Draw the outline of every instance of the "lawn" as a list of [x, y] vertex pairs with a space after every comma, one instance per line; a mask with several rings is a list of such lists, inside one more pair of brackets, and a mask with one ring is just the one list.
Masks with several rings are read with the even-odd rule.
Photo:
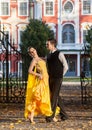
[[[80, 82], [80, 77], [65, 77], [64, 76], [63, 81], [68, 82]], [[85, 78], [86, 81], [88, 78], [89, 82], [91, 82], [91, 78], [89, 76], [86, 80]]]

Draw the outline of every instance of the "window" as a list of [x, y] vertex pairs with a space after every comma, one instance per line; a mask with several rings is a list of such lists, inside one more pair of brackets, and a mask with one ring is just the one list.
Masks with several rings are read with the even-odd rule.
[[0, 15], [5, 15], [3, 16], [8, 15], [9, 15], [10, 10], [9, 12], [10, 7], [9, 6], [9, 2], [0, 2], [0, 8], [1, 12], [0, 10], [1, 14]]
[[90, 76], [91, 72], [90, 74], [90, 60], [87, 56], [86, 59], [84, 56], [82, 59], [82, 63], [81, 61], [82, 65], [82, 70], [85, 72], [86, 76]]
[[65, 12], [67, 13], [71, 13], [73, 11], [73, 7], [72, 3], [68, 1], [65, 5], [64, 8]]
[[50, 1], [46, 1], [45, 4], [45, 15], [54, 15], [54, 2], [52, 1], [48, 2]]
[[52, 33], [52, 35], [53, 33], [55, 38], [56, 36], [56, 25], [53, 23], [48, 23], [48, 26]]
[[75, 43], [75, 31], [73, 25], [69, 24], [68, 24], [64, 26], [63, 25], [62, 36], [62, 42], [65, 43]]
[[22, 42], [22, 37], [23, 31], [21, 31], [23, 30], [19, 31], [19, 40], [20, 38], [19, 44], [23, 43]]
[[18, 77], [22, 77], [22, 61], [21, 61], [19, 62], [18, 63]]
[[76, 72], [77, 68], [76, 64], [77, 62], [77, 57], [73, 55], [71, 56], [68, 55], [68, 57], [66, 57], [69, 69], [68, 70], [66, 74], [66, 76], [76, 76]]
[[2, 67], [2, 62], [0, 62], [0, 79], [3, 78], [3, 74]]
[[[6, 62], [4, 62], [3, 65], [3, 73], [5, 79], [6, 77]], [[8, 64], [9, 66], [9, 61]]]
[[26, 2], [19, 2], [19, 8], [18, 9], [20, 17], [21, 16], [27, 16], [28, 14], [28, 3]]
[[[8, 36], [4, 37], [4, 47], [7, 48], [7, 43], [6, 43], [8, 39], [9, 42], [9, 31], [4, 31], [4, 35], [5, 34]], [[9, 48], [8, 47], [8, 49], [9, 49]]]
[[[2, 69], [4, 78], [6, 78], [6, 72], [7, 64], [5, 60], [3, 63]], [[8, 67], [9, 65], [8, 76], [10, 72], [10, 64], [11, 64], [9, 60], [8, 61]]]
[[76, 69], [75, 70], [76, 66], [75, 65], [76, 63], [74, 59], [71, 59], [69, 63], [69, 71], [75, 71]]
[[18, 33], [18, 48], [20, 51], [20, 46], [22, 42], [22, 38], [23, 30], [19, 30]]
[[0, 72], [2, 69], [2, 63], [0, 61]]
[[20, 24], [18, 27], [18, 48], [20, 51], [20, 45], [22, 42], [22, 37], [23, 33], [26, 28], [26, 24]]
[[83, 30], [83, 43], [87, 43], [86, 39], [87, 31], [88, 30]]
[[92, 13], [92, 0], [83, 0], [83, 14], [88, 14]]

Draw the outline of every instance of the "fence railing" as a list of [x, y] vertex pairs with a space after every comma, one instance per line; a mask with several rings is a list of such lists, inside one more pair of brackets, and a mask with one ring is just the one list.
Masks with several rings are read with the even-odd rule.
[[26, 57], [23, 58], [23, 56], [19, 51], [12, 46], [8, 39], [8, 35], [7, 34], [3, 34], [5, 33], [1, 31], [0, 32], [2, 35], [2, 39], [0, 41], [0, 45], [1, 43], [0, 48], [0, 102], [17, 102], [15, 103], [22, 102], [20, 103], [24, 102], [25, 96], [26, 85], [27, 83], [25, 75], [23, 75], [23, 71], [25, 71], [25, 69], [23, 65], [23, 63], [24, 63], [26, 59], [23, 59], [26, 58]]

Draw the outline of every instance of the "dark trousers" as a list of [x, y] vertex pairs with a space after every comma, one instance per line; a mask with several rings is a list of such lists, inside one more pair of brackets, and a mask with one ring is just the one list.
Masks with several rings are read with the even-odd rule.
[[51, 95], [51, 106], [53, 113], [54, 114], [50, 117], [53, 118], [55, 116], [56, 108], [58, 105], [60, 108], [60, 112], [61, 116], [67, 115], [66, 114], [63, 108], [62, 103], [61, 97], [59, 95], [60, 89], [62, 85], [62, 78], [50, 78], [49, 76], [49, 84]]

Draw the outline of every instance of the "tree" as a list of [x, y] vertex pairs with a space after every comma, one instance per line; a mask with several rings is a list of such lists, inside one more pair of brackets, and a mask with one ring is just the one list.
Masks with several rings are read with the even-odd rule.
[[48, 52], [46, 48], [46, 42], [48, 38], [54, 38], [54, 32], [51, 30], [50, 29], [48, 25], [43, 22], [39, 20], [34, 19], [30, 19], [29, 23], [26, 28], [24, 32], [22, 34], [21, 39], [22, 43], [20, 45], [22, 55], [23, 65], [23, 75], [27, 75], [25, 76], [27, 77], [28, 68], [30, 63], [30, 59], [31, 60], [29, 55], [28, 54], [27, 50], [29, 46], [30, 46], [34, 47], [37, 51], [39, 56], [42, 57], [46, 56], [46, 55]]
[[46, 40], [49, 38], [54, 38], [54, 32], [51, 30], [50, 29], [48, 25], [43, 22], [39, 20], [31, 19], [28, 25], [27, 26], [25, 31], [23, 32], [22, 36], [21, 40], [22, 38], [22, 43], [20, 47], [21, 47], [21, 49], [22, 53], [26, 54], [27, 53], [27, 49], [29, 46], [33, 46], [37, 51], [39, 56], [44, 57], [47, 53], [46, 44]]
[[87, 46], [87, 50], [90, 56], [90, 64], [91, 78], [91, 86], [92, 84], [92, 26], [87, 26], [87, 30], [86, 41], [88, 42]]

